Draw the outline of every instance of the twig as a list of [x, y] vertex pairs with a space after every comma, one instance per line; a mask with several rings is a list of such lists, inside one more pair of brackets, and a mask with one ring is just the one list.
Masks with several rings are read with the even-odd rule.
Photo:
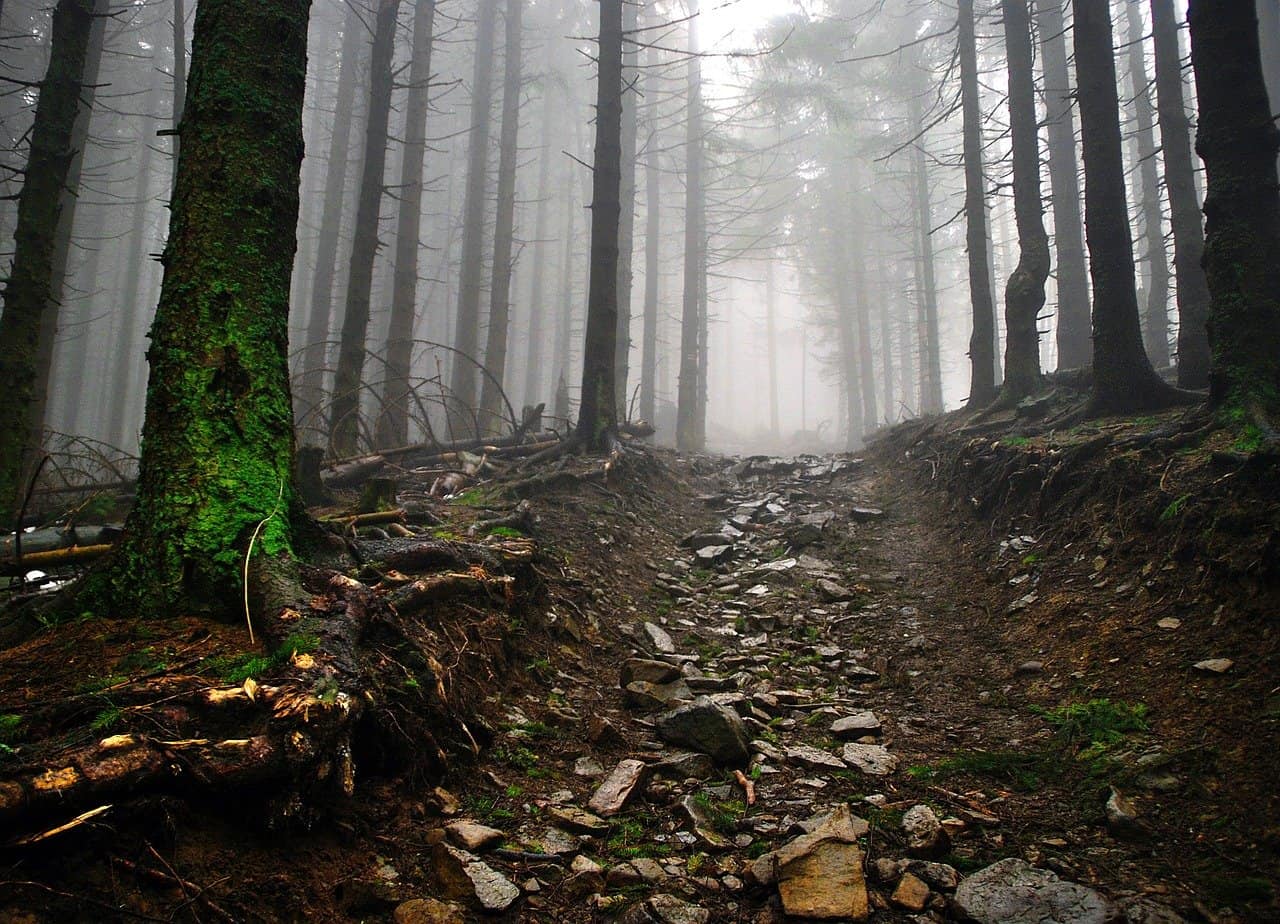
[[256, 644], [252, 624], [249, 597], [249, 567], [254, 545], [260, 532], [267, 522], [273, 518], [278, 512], [283, 496], [285, 481], [281, 476], [278, 496], [272, 511], [258, 523], [253, 532], [245, 556], [243, 574], [244, 611], [251, 644]]

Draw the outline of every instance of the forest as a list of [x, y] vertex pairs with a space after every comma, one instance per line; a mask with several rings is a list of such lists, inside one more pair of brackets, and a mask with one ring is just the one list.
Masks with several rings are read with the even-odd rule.
[[1076, 924], [1275, 921], [1280, 915], [1280, 7], [1272, 0], [0, 0], [0, 921], [539, 921], [695, 924], [816, 920]]

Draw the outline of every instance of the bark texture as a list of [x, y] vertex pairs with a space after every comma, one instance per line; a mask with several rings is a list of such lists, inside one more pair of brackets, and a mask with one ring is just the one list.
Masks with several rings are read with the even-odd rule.
[[677, 447], [685, 451], [695, 451], [703, 448], [699, 436], [703, 428], [699, 419], [703, 375], [701, 342], [704, 323], [702, 315], [706, 252], [704, 223], [703, 156], [703, 123], [697, 19], [698, 0], [690, 0], [688, 86], [686, 129], [686, 192], [683, 287], [677, 408]]

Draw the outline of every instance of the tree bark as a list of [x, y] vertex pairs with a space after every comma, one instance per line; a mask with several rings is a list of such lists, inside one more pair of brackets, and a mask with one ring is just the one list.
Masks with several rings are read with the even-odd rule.
[[766, 341], [768, 374], [770, 435], [775, 440], [780, 438], [777, 350], [775, 264], [773, 259], [767, 259], [765, 280], [766, 296]]
[[544, 96], [541, 111], [542, 130], [539, 151], [539, 172], [534, 224], [532, 274], [529, 305], [529, 325], [526, 343], [526, 357], [523, 396], [524, 405], [536, 405], [543, 400], [543, 368], [547, 354], [544, 329], [547, 312], [544, 304], [546, 285], [548, 244], [547, 239], [551, 195], [551, 169], [553, 158], [552, 140], [556, 123], [556, 112], [550, 87], [544, 87]]
[[1057, 270], [1057, 295], [1058, 309], [1056, 338], [1059, 370], [1087, 367], [1092, 360], [1089, 290], [1080, 202], [1082, 198], [1077, 161], [1073, 108], [1075, 104], [1069, 73], [1063, 13], [1065, 0], [1037, 0], [1037, 24], [1040, 34], [1045, 86], [1047, 139]]
[[467, 174], [463, 211], [463, 236], [454, 340], [453, 345], [463, 356], [454, 356], [450, 378], [449, 419], [453, 437], [457, 438], [475, 429], [476, 388], [479, 336], [488, 155], [491, 126], [492, 78], [497, 10], [497, 0], [480, 0], [473, 74]]
[[1005, 374], [1000, 401], [1012, 405], [1035, 392], [1041, 383], [1038, 316], [1045, 303], [1045, 285], [1050, 269], [1050, 251], [1043, 220], [1043, 202], [1041, 197], [1040, 168], [1030, 12], [1026, 0], [1001, 0], [1008, 64], [1008, 87], [1012, 150], [1015, 217], [1018, 235], [1019, 261], [1007, 283], [1005, 293], [1006, 341]]
[[1171, 363], [1168, 340], [1168, 311], [1169, 267], [1164, 235], [1160, 184], [1154, 126], [1154, 114], [1145, 59], [1144, 29], [1138, 0], [1127, 0], [1128, 50], [1128, 67], [1134, 101], [1136, 143], [1139, 162], [1139, 181], [1143, 235], [1149, 269], [1143, 320], [1144, 345], [1151, 363], [1158, 368], [1168, 367]]
[[684, 249], [684, 265], [679, 376], [677, 400], [677, 447], [683, 451], [701, 451], [699, 415], [701, 386], [704, 372], [701, 367], [703, 321], [701, 314], [705, 267], [705, 233], [703, 229], [704, 192], [703, 187], [703, 120], [701, 96], [701, 74], [698, 37], [698, 0], [689, 0], [690, 19], [687, 25], [690, 57], [688, 61], [686, 135], [686, 195]]
[[111, 568], [91, 578], [85, 594], [86, 607], [157, 616], [178, 612], [238, 613], [242, 569], [249, 553], [273, 558], [289, 553], [291, 542], [293, 431], [287, 362], [288, 294], [296, 232], [309, 0], [282, 0], [269, 4], [236, 0], [201, 0], [196, 16], [191, 70], [169, 239], [162, 260], [165, 276], [148, 354], [151, 366], [137, 497]]
[[515, 189], [518, 152], [518, 133], [522, 84], [522, 60], [521, 43], [523, 0], [506, 0], [505, 66], [498, 177], [498, 190], [488, 324], [484, 362], [490, 374], [482, 379], [480, 408], [482, 429], [490, 435], [497, 435], [503, 422], [501, 385], [505, 382], [510, 306], [515, 210]]
[[0, 412], [0, 529], [9, 529], [24, 489], [24, 467], [31, 433], [41, 336], [47, 313], [55, 312], [62, 279], [54, 277], [54, 262], [63, 196], [75, 157], [74, 137], [94, 21], [94, 0], [59, 0], [53, 11], [49, 65], [39, 89], [23, 186], [19, 197], [13, 261], [3, 294], [4, 311], [0, 316]]
[[968, 273], [973, 322], [969, 348], [971, 367], [970, 407], [983, 407], [996, 397], [994, 336], [995, 331], [994, 308], [990, 275], [985, 189], [973, 0], [959, 0], [959, 53], [962, 95], [963, 137], [963, 156], [965, 179], [965, 212], [967, 231]]
[[1182, 65], [1174, 0], [1152, 0], [1151, 9], [1154, 37], [1158, 114], [1174, 244], [1174, 265], [1179, 322], [1177, 349], [1178, 385], [1184, 388], [1202, 389], [1208, 387], [1210, 360], [1207, 327], [1209, 292], [1202, 261], [1204, 249], [1203, 227], [1192, 156], [1190, 129], [1183, 96]]
[[618, 424], [614, 376], [615, 344], [618, 329], [619, 233], [620, 216], [623, 40], [622, 9], [624, 0], [600, 0], [600, 29], [596, 115], [596, 133], [592, 195], [591, 250], [588, 303], [581, 398], [576, 436], [590, 449], [600, 451], [613, 449]]
[[[917, 294], [922, 351], [920, 365], [921, 414], [940, 414], [944, 408], [941, 380], [938, 309], [932, 236], [932, 207], [930, 199], [928, 168], [922, 138], [915, 148], [913, 160], [917, 233], [916, 243], [918, 248], [920, 273], [919, 290]], [[919, 98], [912, 97], [912, 123], [919, 130], [924, 130]]]
[[1254, 3], [1225, 4], [1191, 0], [1189, 11], [1192, 57], [1200, 114], [1196, 149], [1204, 163], [1208, 182], [1204, 263], [1211, 297], [1208, 331], [1212, 352], [1210, 400], [1229, 416], [1271, 429], [1280, 418], [1280, 186], [1277, 179], [1277, 154], [1280, 150], [1280, 138], [1264, 83]]
[[[661, 182], [657, 130], [651, 123], [646, 149], [645, 178], [646, 212], [645, 243], [645, 277], [641, 361], [640, 418], [652, 425], [656, 422], [657, 363], [659, 318], [660, 284]], [[650, 67], [656, 65], [657, 55], [651, 48], [646, 56]]]
[[297, 407], [299, 420], [313, 422], [317, 429], [322, 429], [321, 419], [326, 390], [328, 345], [333, 329], [333, 293], [340, 241], [347, 176], [351, 146], [355, 96], [359, 84], [359, 64], [365, 30], [355, 6], [350, 5], [345, 19], [331, 137], [326, 164], [322, 214], [317, 245], [315, 273], [313, 278]]
[[[1257, 0], [1257, 12], [1259, 23], [1260, 49], [1265, 82], [1273, 115], [1280, 115], [1280, 0]], [[1276, 166], [1280, 171], [1280, 157]]]
[[1143, 348], [1135, 284], [1133, 247], [1128, 220], [1115, 62], [1108, 0], [1073, 0], [1075, 53], [1078, 78], [1086, 188], [1086, 228], [1094, 296], [1093, 315], [1093, 388], [1090, 413], [1127, 413], [1169, 406], [1178, 399], [1177, 393], [1155, 374]]
[[[173, 0], [172, 42], [173, 48], [172, 93], [172, 130], [178, 132], [184, 111], [187, 88], [186, 23], [185, 0]], [[176, 188], [177, 172], [177, 164], [180, 154], [181, 134], [176, 133], [172, 135], [172, 167], [170, 193]]]
[[418, 259], [421, 246], [420, 228], [434, 24], [436, 0], [417, 0], [414, 12], [414, 25], [397, 225], [393, 286], [386, 347], [386, 376], [374, 441], [380, 449], [405, 445], [408, 441], [411, 365], [417, 310]]
[[370, 87], [368, 117], [365, 129], [363, 169], [357, 203], [352, 249], [330, 420], [330, 449], [333, 455], [343, 457], [355, 454], [360, 447], [360, 405], [364, 387], [364, 367], [375, 259], [377, 254], [380, 208], [385, 182], [385, 165], [393, 78], [392, 61], [400, 0], [380, 0], [377, 10], [370, 65]]
[[635, 33], [637, 28], [639, 3], [625, 2], [623, 10], [624, 52], [623, 57], [623, 108], [621, 142], [621, 212], [619, 230], [618, 332], [615, 349], [615, 369], [616, 403], [620, 417], [626, 419], [630, 411], [628, 390], [632, 311], [634, 234], [636, 195], [636, 162], [638, 127], [638, 93], [636, 87], [626, 85], [638, 75], [635, 65], [637, 52]]

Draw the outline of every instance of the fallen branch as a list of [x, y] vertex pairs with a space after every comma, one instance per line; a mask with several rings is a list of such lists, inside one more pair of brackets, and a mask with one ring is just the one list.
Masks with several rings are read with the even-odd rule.
[[50, 551], [24, 554], [18, 562], [6, 561], [0, 564], [0, 575], [12, 576], [22, 574], [29, 570], [41, 570], [92, 561], [111, 552], [115, 547], [112, 543], [88, 546], [76, 546]]

